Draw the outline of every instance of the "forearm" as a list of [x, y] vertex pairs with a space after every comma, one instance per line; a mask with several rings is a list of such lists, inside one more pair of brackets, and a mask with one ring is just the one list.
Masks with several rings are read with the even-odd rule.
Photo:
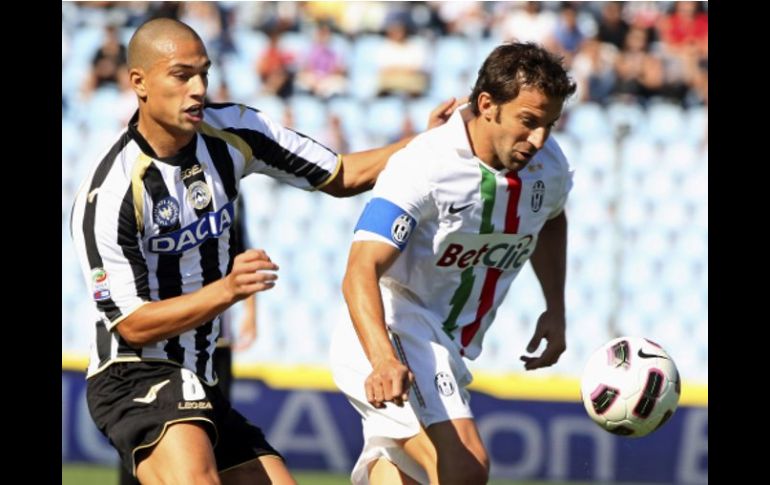
[[553, 219], [547, 221], [540, 233], [537, 247], [530, 259], [535, 273], [540, 283], [545, 298], [547, 310], [564, 314], [565, 308], [564, 296], [566, 273], [567, 223], [566, 214], [563, 212]]
[[378, 362], [390, 359], [397, 359], [389, 338], [384, 318], [382, 299], [378, 283], [378, 276], [373, 268], [353, 268], [349, 267], [343, 282], [343, 292], [354, 327], [367, 357], [374, 368]]
[[142, 305], [117, 325], [117, 330], [128, 343], [135, 347], [140, 347], [176, 336], [212, 320], [236, 301], [236, 296], [225, 287], [225, 279], [221, 279], [191, 293]]

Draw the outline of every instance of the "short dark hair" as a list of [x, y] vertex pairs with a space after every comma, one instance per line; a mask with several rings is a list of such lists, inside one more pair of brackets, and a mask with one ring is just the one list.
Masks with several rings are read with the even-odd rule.
[[493, 102], [499, 106], [516, 98], [522, 87], [536, 88], [549, 96], [565, 100], [575, 92], [576, 84], [570, 79], [562, 65], [562, 59], [534, 43], [524, 43], [510, 42], [496, 47], [485, 60], [478, 72], [478, 76], [470, 97], [471, 109], [476, 116], [480, 115], [478, 104], [478, 98], [481, 92], [489, 93]]

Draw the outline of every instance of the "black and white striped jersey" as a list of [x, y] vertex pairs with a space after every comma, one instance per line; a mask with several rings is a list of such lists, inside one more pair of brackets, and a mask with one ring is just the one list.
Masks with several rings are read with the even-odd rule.
[[174, 157], [159, 158], [135, 127], [138, 114], [130, 121], [128, 128], [83, 182], [75, 199], [71, 221], [71, 231], [86, 282], [101, 317], [95, 324], [88, 370], [88, 378], [117, 361], [171, 361], [191, 370], [208, 383], [216, 383], [211, 358], [220, 329], [220, 317], [171, 339], [135, 349], [129, 346], [114, 327], [142, 304], [193, 292], [225, 275], [231, 268], [236, 252], [233, 220], [240, 179], [247, 174], [261, 173], [305, 190], [319, 189], [334, 178], [342, 162], [338, 154], [306, 136], [280, 126], [255, 109], [235, 104], [206, 105], [204, 120], [195, 138]]

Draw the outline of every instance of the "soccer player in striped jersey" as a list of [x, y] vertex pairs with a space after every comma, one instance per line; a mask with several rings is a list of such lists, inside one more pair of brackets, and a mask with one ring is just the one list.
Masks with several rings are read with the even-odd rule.
[[[234, 212], [241, 177], [258, 172], [305, 190], [320, 190], [335, 196], [349, 196], [371, 188], [390, 155], [406, 144], [407, 140], [378, 149], [341, 156], [312, 139], [274, 123], [256, 109], [236, 104], [207, 105], [204, 100], [211, 61], [199, 36], [189, 26], [172, 19], [154, 19], [137, 28], [128, 46], [129, 79], [140, 106], [128, 127], [84, 181], [74, 203], [71, 227], [79, 259], [101, 318], [96, 322], [87, 376], [87, 393], [90, 415], [121, 455], [122, 462], [142, 483], [294, 483], [279, 453], [268, 444], [262, 432], [233, 409], [217, 387], [211, 359], [220, 330], [220, 314], [237, 301], [275, 286], [278, 267], [262, 249], [249, 249], [238, 255], [232, 243]], [[429, 125], [442, 124], [454, 108], [452, 99], [432, 112]]]
[[472, 377], [463, 359], [475, 359], [481, 352], [483, 339], [507, 290], [526, 261], [531, 261], [548, 306], [538, 320], [526, 352], [535, 353], [543, 339], [548, 343], [540, 356], [521, 356], [527, 371], [555, 364], [566, 347], [564, 296], [567, 224], [564, 208], [573, 177], [559, 145], [549, 136], [566, 100], [576, 89], [558, 59], [536, 44], [509, 43], [497, 47], [483, 63], [468, 105], [458, 108], [446, 124], [417, 136], [403, 149], [393, 154], [357, 224], [342, 287], [353, 322], [340, 322], [332, 339], [331, 357], [334, 380], [362, 416], [365, 444], [351, 477], [354, 483], [486, 483], [490, 464], [471, 412], [467, 387]]

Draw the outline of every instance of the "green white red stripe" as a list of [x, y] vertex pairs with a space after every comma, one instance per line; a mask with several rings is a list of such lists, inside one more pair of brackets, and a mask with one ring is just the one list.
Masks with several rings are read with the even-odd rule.
[[[462, 329], [461, 340], [462, 347], [467, 347], [478, 331], [484, 317], [493, 306], [497, 282], [502, 274], [501, 270], [494, 268], [487, 268], [486, 274], [480, 297], [476, 317], [473, 322]], [[496, 199], [497, 185], [495, 175], [489, 169], [480, 165], [482, 177], [481, 188], [481, 195], [483, 203], [482, 221], [480, 228], [480, 234], [487, 234], [494, 231], [494, 225], [492, 221], [492, 216]], [[518, 205], [521, 193], [521, 181], [517, 172], [509, 171], [506, 175], [508, 197], [505, 214], [504, 233], [509, 234], [517, 233], [520, 219], [518, 212]]]

